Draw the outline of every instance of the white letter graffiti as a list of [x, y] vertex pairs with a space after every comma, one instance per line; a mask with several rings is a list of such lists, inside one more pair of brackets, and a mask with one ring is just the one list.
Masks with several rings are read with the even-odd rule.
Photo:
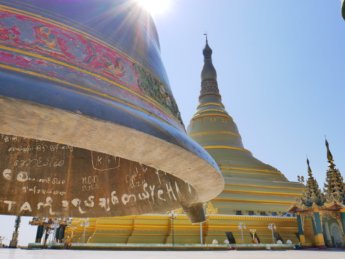
[[3, 177], [7, 180], [9, 181], [12, 180], [12, 170], [10, 169], [4, 169], [3, 173]]
[[158, 189], [157, 193], [158, 197], [159, 200], [166, 201], [166, 199], [165, 199], [161, 196], [165, 193], [164, 192], [162, 189]]
[[111, 192], [111, 201], [113, 205], [115, 205], [119, 203], [119, 200], [117, 196], [116, 195], [116, 191], [112, 191], [114, 192]]
[[25, 182], [27, 181], [29, 177], [28, 178], [28, 173], [24, 171], [22, 171], [18, 173], [17, 177], [17, 181], [20, 182]]
[[154, 203], [155, 199], [154, 195], [155, 185], [151, 186], [150, 184], [149, 188], [151, 193], [152, 200]]
[[82, 210], [81, 205], [80, 207], [81, 203], [81, 200], [77, 198], [76, 198], [71, 201], [71, 202], [74, 207], [78, 208], [79, 213], [81, 214], [85, 214], [86, 212]]
[[53, 212], [52, 207], [53, 200], [52, 198], [48, 196], [46, 199], [46, 203], [40, 202], [37, 204], [37, 209], [40, 210], [42, 206], [44, 208], [49, 207], [49, 214], [51, 215], [55, 215], [55, 212]]
[[25, 202], [22, 206], [21, 205], [20, 212], [27, 211], [32, 212], [31, 205], [30, 206], [29, 202]]
[[62, 200], [62, 206], [64, 210], [67, 210], [69, 207], [69, 202], [66, 200]]
[[96, 197], [92, 196], [89, 196], [87, 201], [86, 199], [84, 202], [84, 203], [86, 207], [88, 207], [93, 208], [94, 206], [94, 198]]
[[148, 184], [146, 183], [144, 183], [143, 187], [144, 193], [139, 193], [138, 197], [139, 197], [140, 200], [145, 200], [150, 198], [150, 195], [148, 191], [147, 192], [147, 188]]
[[99, 198], [99, 205], [100, 207], [105, 209], [106, 211], [110, 211], [109, 200], [110, 199], [103, 198]]
[[175, 201], [177, 200], [174, 192], [170, 183], [167, 183], [166, 186], [167, 192], [170, 199], [171, 201], [172, 199], [172, 197]]
[[12, 209], [12, 205], [15, 205], [17, 203], [14, 201], [4, 201], [4, 203], [8, 205], [8, 211], [10, 212]]
[[124, 205], [125, 205], [130, 202], [131, 202], [131, 199], [133, 199], [133, 202], [136, 202], [136, 196], [132, 194], [123, 194], [121, 200]]

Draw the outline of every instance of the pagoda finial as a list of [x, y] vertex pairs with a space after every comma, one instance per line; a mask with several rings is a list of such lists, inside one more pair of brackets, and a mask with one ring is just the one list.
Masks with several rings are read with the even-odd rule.
[[326, 140], [328, 139], [325, 139], [325, 143], [327, 150], [327, 158], [330, 165], [330, 166], [334, 167], [335, 166], [333, 156], [330, 150], [328, 141]]
[[206, 41], [206, 45], [208, 45], [208, 35], [209, 34], [205, 33], [204, 34]]
[[312, 168], [311, 170], [309, 159], [307, 158], [308, 173], [309, 178], [313, 177], [312, 172]]
[[212, 50], [209, 45], [208, 42], [208, 34], [206, 33], [204, 33], [205, 38], [206, 42], [205, 47], [203, 51], [203, 56], [204, 54], [205, 61], [208, 60], [212, 63], [211, 59], [212, 57]]
[[216, 70], [213, 65], [212, 60], [212, 50], [208, 44], [208, 35], [209, 34], [205, 33], [206, 44], [203, 50], [204, 62], [203, 68], [201, 74], [201, 85], [202, 87], [199, 99], [201, 101], [202, 97], [207, 96], [212, 96], [216, 98], [214, 101], [207, 100], [207, 102], [216, 102], [221, 101], [218, 87], [217, 78], [217, 74]]

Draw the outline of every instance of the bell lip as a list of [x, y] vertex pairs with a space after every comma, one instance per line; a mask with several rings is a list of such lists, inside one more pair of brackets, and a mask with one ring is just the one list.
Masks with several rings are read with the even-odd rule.
[[345, 21], [345, 1], [343, 0], [342, 1], [342, 16]]
[[[0, 134], [16, 135], [22, 137], [54, 142], [95, 151], [135, 161], [155, 168], [178, 177], [191, 185], [195, 190], [197, 194], [197, 199], [191, 202], [206, 202], [218, 196], [224, 190], [224, 180], [220, 170], [215, 162], [205, 150], [191, 139], [187, 138], [192, 143], [193, 152], [182, 147], [144, 132], [118, 124], [69, 111], [57, 108], [21, 100], [2, 96], [0, 94], [0, 109], [7, 112], [0, 114]], [[202, 154], [203, 158], [197, 156]], [[132, 116], [129, 112], [127, 116]], [[62, 130], [56, 131], [57, 128]]]

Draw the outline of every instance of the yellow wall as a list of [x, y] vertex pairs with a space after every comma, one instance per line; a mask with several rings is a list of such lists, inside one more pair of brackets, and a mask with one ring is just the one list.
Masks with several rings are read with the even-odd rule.
[[[173, 222], [168, 215], [142, 215], [137, 216], [102, 218], [94, 219], [91, 223], [89, 227], [85, 228], [86, 236], [86, 242], [92, 246], [92, 243], [108, 243], [169, 244], [173, 242], [171, 226], [174, 225], [174, 244], [200, 244], [200, 224], [191, 224], [186, 215], [177, 215]], [[295, 244], [299, 243], [295, 233], [297, 233], [297, 223], [296, 218], [292, 217], [249, 216], [235, 215], [219, 215], [209, 215], [206, 222], [202, 226], [202, 230], [204, 243], [210, 244], [216, 239], [219, 243], [223, 243], [226, 238], [225, 232], [232, 232], [238, 245], [242, 243], [241, 232], [238, 228], [240, 222], [244, 223], [247, 227], [244, 231], [244, 243], [251, 243], [252, 241], [249, 230], [256, 229], [256, 232], [260, 239], [261, 243], [272, 243], [272, 232], [268, 228], [268, 224], [273, 223], [277, 226], [276, 231], [280, 234], [284, 241], [290, 240]], [[83, 242], [83, 237], [84, 227], [80, 226], [80, 219], [74, 219], [72, 225], [67, 229], [66, 236], [73, 236], [72, 242]]]

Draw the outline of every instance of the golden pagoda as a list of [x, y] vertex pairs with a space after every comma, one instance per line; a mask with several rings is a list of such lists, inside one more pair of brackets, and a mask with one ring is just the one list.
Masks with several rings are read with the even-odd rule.
[[212, 62], [212, 50], [209, 46], [206, 39], [206, 45], [203, 51], [204, 57], [204, 65], [201, 75], [201, 89], [197, 111], [193, 117], [188, 128], [188, 134], [197, 142], [207, 150], [216, 161], [220, 167], [225, 179], [225, 190], [216, 198], [212, 202], [220, 214], [273, 215], [281, 214], [287, 210], [290, 205], [294, 202], [296, 196], [300, 195], [303, 189], [303, 185], [295, 182], [289, 182], [285, 176], [275, 168], [262, 162], [254, 157], [250, 151], [244, 148], [240, 134], [236, 125], [232, 117], [226, 112], [218, 87], [217, 78], [217, 74]]
[[291, 182], [279, 171], [273, 167], [262, 162], [255, 158], [250, 151], [244, 148], [237, 126], [222, 103], [217, 81], [217, 73], [212, 63], [212, 51], [206, 39], [206, 46], [203, 51], [204, 57], [204, 64], [201, 75], [201, 85], [200, 104], [188, 127], [188, 132], [191, 137], [208, 151], [218, 164], [225, 178], [225, 190], [216, 198], [205, 205], [207, 220], [202, 224], [192, 225], [182, 209], [169, 214], [157, 214], [134, 216], [91, 219], [86, 228], [83, 219], [74, 219], [67, 229], [66, 236], [73, 243], [87, 242], [89, 246], [119, 244], [161, 244], [172, 245], [229, 243], [244, 244], [259, 243], [268, 244], [280, 242], [295, 244], [299, 243], [296, 217], [286, 213], [288, 209], [302, 193], [305, 185], [295, 182]]

